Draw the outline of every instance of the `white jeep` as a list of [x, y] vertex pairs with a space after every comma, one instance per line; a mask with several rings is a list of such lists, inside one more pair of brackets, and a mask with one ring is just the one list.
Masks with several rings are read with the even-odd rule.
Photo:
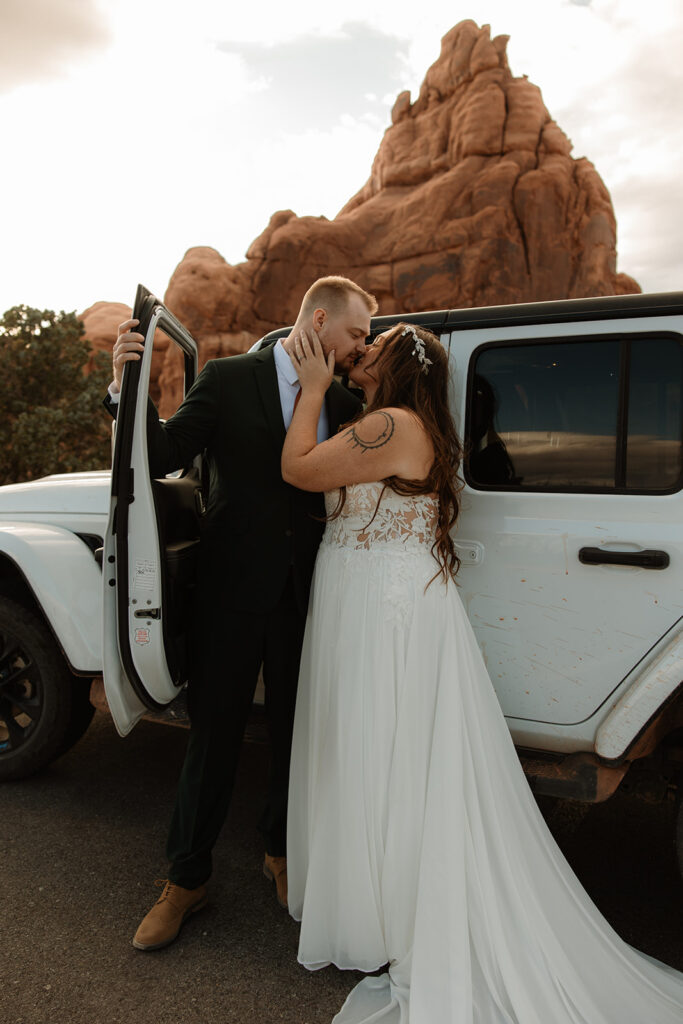
[[[456, 540], [462, 563], [458, 584], [533, 792], [588, 802], [604, 801], [621, 786], [654, 800], [678, 798], [677, 849], [683, 871], [683, 611], [683, 293], [608, 297], [374, 318], [373, 336], [401, 318], [434, 330], [448, 351], [453, 366], [452, 409], [468, 450]], [[185, 635], [193, 593], [193, 572], [202, 513], [201, 460], [162, 480], [150, 480], [146, 453], [146, 407], [155, 329], [162, 330], [183, 350], [186, 390], [197, 372], [197, 344], [157, 299], [139, 287], [134, 312], [147, 339], [143, 359], [125, 369], [111, 473], [79, 473], [0, 488], [0, 779], [21, 779], [69, 749], [87, 727], [94, 703], [102, 704], [102, 676], [110, 711], [122, 736], [144, 715], [183, 720], [182, 690], [187, 678]], [[284, 330], [267, 335], [258, 345], [288, 333]]]

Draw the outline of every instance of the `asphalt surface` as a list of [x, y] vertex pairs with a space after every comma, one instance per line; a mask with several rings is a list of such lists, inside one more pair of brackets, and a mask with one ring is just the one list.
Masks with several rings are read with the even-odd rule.
[[[0, 1021], [4, 1024], [120, 1024], [257, 1024], [328, 1024], [360, 976], [330, 968], [311, 974], [296, 964], [297, 926], [277, 905], [273, 889], [261, 874], [262, 848], [256, 825], [267, 774], [267, 747], [257, 742], [245, 743], [232, 811], [218, 845], [208, 907], [189, 920], [175, 945], [154, 953], [137, 952], [130, 943], [139, 920], [159, 894], [151, 882], [165, 875], [164, 840], [186, 736], [184, 730], [142, 722], [126, 740], [119, 740], [108, 717], [98, 712], [87, 734], [77, 747], [36, 778], [0, 787]], [[560, 845], [594, 901], [619, 933], [633, 945], [683, 971], [683, 885], [678, 877], [672, 841], [674, 805], [649, 803], [619, 795], [583, 815], [559, 814], [552, 825]]]

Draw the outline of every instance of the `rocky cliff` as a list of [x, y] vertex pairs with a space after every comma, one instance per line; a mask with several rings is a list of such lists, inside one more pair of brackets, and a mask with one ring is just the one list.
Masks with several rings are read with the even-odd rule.
[[[589, 159], [571, 157], [571, 143], [546, 110], [539, 87], [512, 74], [506, 58], [507, 35], [491, 39], [489, 29], [464, 20], [443, 37], [439, 58], [428, 70], [415, 102], [407, 91], [398, 96], [367, 182], [333, 220], [281, 211], [273, 214], [267, 228], [249, 247], [246, 262], [232, 267], [213, 248], [191, 248], [173, 273], [164, 301], [200, 342], [202, 359], [244, 351], [264, 332], [294, 321], [302, 295], [313, 280], [325, 274], [346, 274], [377, 296], [381, 314], [640, 291], [635, 281], [616, 271], [616, 224], [609, 193]], [[174, 409], [179, 397], [180, 367], [169, 352], [158, 377], [162, 415]], [[89, 317], [101, 304], [83, 314], [89, 332]]]

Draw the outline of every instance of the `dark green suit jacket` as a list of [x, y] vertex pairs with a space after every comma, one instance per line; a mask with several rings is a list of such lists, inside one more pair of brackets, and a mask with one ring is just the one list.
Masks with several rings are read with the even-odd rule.
[[[189, 464], [196, 455], [206, 450], [209, 482], [207, 513], [202, 519], [197, 603], [212, 602], [212, 612], [234, 610], [266, 612], [274, 608], [282, 593], [291, 567], [293, 571], [298, 605], [305, 612], [315, 559], [323, 528], [324, 504], [322, 494], [302, 491], [284, 482], [279, 467], [285, 435], [272, 344], [254, 352], [208, 361], [175, 414], [163, 425], [150, 401], [147, 425], [151, 477], [161, 477]], [[330, 437], [361, 408], [358, 399], [334, 380], [325, 396]]]

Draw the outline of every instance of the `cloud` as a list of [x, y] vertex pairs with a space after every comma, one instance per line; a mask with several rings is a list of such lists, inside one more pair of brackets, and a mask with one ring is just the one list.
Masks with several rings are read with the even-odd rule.
[[401, 6], [394, 0], [347, 0], [342, 7], [306, 0], [288, 6], [267, 0], [235, 5], [219, 0], [117, 0], [0, 0], [0, 114], [6, 139], [39, 138], [38, 155], [4, 160], [4, 236], [11, 241], [0, 278], [0, 310], [23, 300], [40, 307], [84, 308], [98, 298], [129, 300], [139, 278], [161, 293], [185, 247], [211, 244], [236, 263], [275, 210], [290, 207], [300, 214], [333, 214], [366, 180], [398, 90], [411, 87], [414, 97], [428, 67], [439, 56], [439, 38], [464, 16], [491, 23], [493, 34], [510, 33], [510, 67], [541, 87], [548, 109], [575, 144], [574, 155], [592, 159], [612, 195], [618, 226], [619, 268], [636, 277], [647, 291], [674, 289], [682, 286], [683, 183], [676, 171], [683, 140], [680, 122], [681, 0], [603, 0], [596, 2], [479, 0], [467, 5], [436, 0]]
[[306, 34], [275, 45], [250, 42], [219, 42], [216, 47], [224, 54], [240, 57], [255, 89], [249, 99], [249, 117], [270, 131], [299, 132], [329, 128], [344, 116], [356, 119], [378, 117], [385, 123], [387, 119], [387, 93], [393, 98], [403, 86], [406, 57], [411, 43], [408, 39], [385, 33], [364, 23], [350, 21], [333, 34]]
[[2, 0], [0, 19], [0, 92], [7, 92], [20, 85], [64, 74], [70, 62], [107, 45], [109, 36], [105, 21], [94, 0]]
[[677, 181], [669, 181], [662, 187], [656, 182], [643, 177], [631, 179], [611, 192], [617, 213], [619, 268], [634, 277], [647, 292], [683, 291], [683, 263], [680, 240], [683, 233], [683, 186]]
[[603, 26], [610, 31], [613, 49], [612, 66], [605, 62], [603, 73], [594, 76], [588, 85], [582, 87], [580, 75], [575, 77], [575, 93], [552, 111], [575, 144], [574, 156], [586, 155], [596, 166], [611, 194], [618, 225], [619, 268], [635, 277], [646, 291], [679, 290], [683, 287], [683, 261], [680, 251], [680, 238], [683, 231], [683, 183], [679, 168], [679, 155], [683, 147], [683, 123], [678, 115], [683, 86], [683, 69], [677, 57], [683, 47], [683, 25], [679, 16], [666, 26], [666, 48], [662, 44], [662, 35], [636, 31], [637, 26], [622, 23], [623, 9], [617, 5], [602, 11]]

